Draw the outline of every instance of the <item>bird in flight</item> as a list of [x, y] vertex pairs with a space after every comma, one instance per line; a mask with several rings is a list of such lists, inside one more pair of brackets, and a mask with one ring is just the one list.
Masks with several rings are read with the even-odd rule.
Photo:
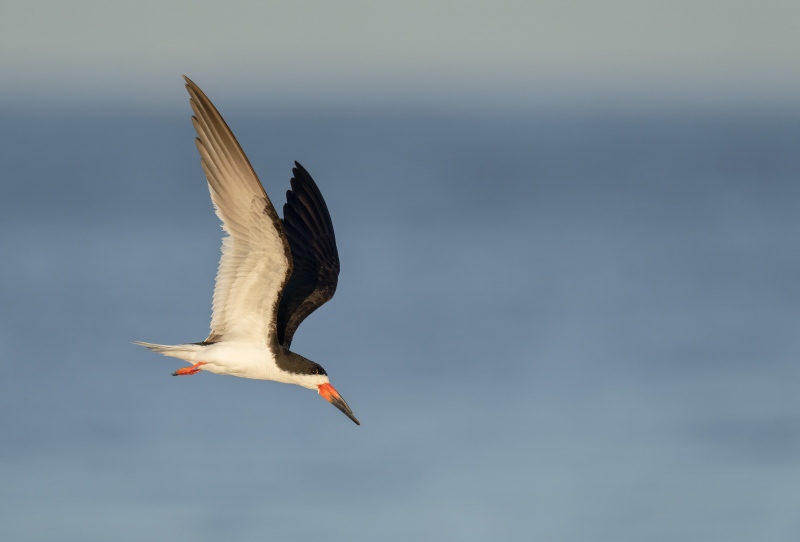
[[225, 232], [214, 292], [210, 335], [200, 343], [169, 345], [135, 342], [155, 352], [186, 361], [191, 366], [178, 369], [173, 376], [192, 375], [201, 371], [298, 385], [314, 390], [360, 426], [350, 407], [332, 385], [322, 366], [289, 350], [296, 330], [306, 317], [333, 297], [337, 286], [340, 266], [332, 222], [322, 195], [308, 172], [296, 161], [281, 220], [237, 140], [213, 104], [191, 80], [184, 76], [194, 114], [192, 121], [198, 136], [196, 140], [214, 208]]

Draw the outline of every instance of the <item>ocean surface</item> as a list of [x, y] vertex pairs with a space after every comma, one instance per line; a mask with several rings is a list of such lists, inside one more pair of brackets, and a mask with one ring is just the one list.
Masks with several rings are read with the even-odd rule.
[[199, 164], [188, 108], [173, 115], [0, 114], [0, 539], [36, 542], [321, 540], [402, 541], [797, 541], [800, 531], [800, 115], [749, 111], [518, 111], [448, 114], [414, 111], [235, 112], [218, 103], [278, 208], [282, 206], [294, 159], [311, 171], [327, 201], [336, 230], [342, 268], [337, 296], [300, 326], [292, 348], [322, 364], [363, 425], [358, 427], [314, 393], [298, 387], [205, 374], [174, 379], [170, 374], [183, 364], [131, 344], [135, 339], [170, 344], [206, 338], [221, 233]]

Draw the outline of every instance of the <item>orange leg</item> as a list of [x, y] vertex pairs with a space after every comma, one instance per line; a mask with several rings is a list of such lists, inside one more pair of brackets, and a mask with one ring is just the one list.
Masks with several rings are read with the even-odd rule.
[[201, 371], [200, 367], [206, 364], [206, 362], [199, 362], [189, 367], [185, 367], [178, 370], [172, 374], [172, 376], [191, 375]]

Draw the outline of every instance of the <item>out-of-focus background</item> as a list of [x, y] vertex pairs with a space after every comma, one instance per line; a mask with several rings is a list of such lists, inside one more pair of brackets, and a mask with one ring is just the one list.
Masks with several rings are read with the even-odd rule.
[[[32, 541], [459, 540], [636, 541], [797, 541], [800, 531], [800, 5], [793, 1], [357, 2], [140, 2], [2, 2], [0, 15], [0, 539]], [[278, 207], [297, 159], [316, 177], [333, 216], [343, 266], [337, 296], [299, 328], [294, 349], [323, 364], [364, 425], [358, 427], [312, 392], [296, 387], [210, 375], [171, 378], [181, 363], [129, 344], [134, 340], [170, 343], [202, 340], [207, 332], [220, 237], [195, 149], [184, 72], [206, 91], [233, 129]]]

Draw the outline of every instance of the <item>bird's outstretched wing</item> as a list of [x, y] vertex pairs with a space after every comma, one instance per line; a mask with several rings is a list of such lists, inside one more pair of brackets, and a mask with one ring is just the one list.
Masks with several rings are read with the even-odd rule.
[[195, 115], [192, 120], [198, 136], [196, 142], [216, 213], [227, 236], [223, 238], [222, 251], [215, 286], [210, 336], [204, 342], [211, 343], [229, 339], [261, 343], [274, 341], [277, 317], [278, 301], [292, 269], [291, 249], [284, 233], [281, 221], [239, 144], [221, 116], [208, 98], [191, 80], [185, 78], [191, 105]]
[[278, 312], [277, 329], [278, 341], [288, 349], [297, 328], [307, 316], [332, 298], [337, 287], [340, 264], [332, 222], [326, 204], [313, 179], [299, 163], [295, 162], [291, 183], [292, 189], [287, 192], [287, 202], [284, 206], [284, 230], [290, 246], [293, 262], [293, 271], [283, 293]]

